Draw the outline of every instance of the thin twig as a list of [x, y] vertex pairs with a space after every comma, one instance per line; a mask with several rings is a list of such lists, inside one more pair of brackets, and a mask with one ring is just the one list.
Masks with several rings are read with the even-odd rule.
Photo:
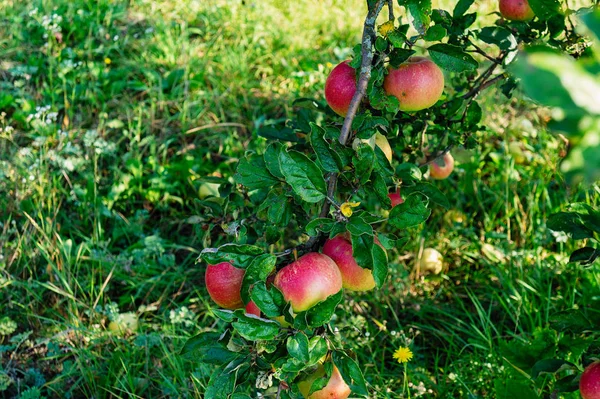
[[388, 0], [389, 21], [393, 21], [395, 20], [393, 8], [394, 4], [394, 0]]

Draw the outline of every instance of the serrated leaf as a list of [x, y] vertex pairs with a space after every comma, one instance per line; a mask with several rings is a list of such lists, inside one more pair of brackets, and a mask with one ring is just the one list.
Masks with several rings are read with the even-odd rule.
[[316, 364], [321, 358], [327, 354], [328, 348], [327, 341], [322, 337], [317, 335], [313, 337], [309, 340], [309, 365]]
[[297, 142], [300, 141], [292, 129], [288, 127], [284, 127], [280, 129], [272, 126], [264, 126], [258, 129], [258, 135], [267, 139], [288, 141], [293, 142]]
[[561, 231], [571, 235], [572, 238], [576, 240], [588, 238], [592, 238], [594, 235], [594, 231], [587, 227], [584, 222], [582, 216], [574, 212], [559, 212], [550, 216], [547, 223], [548, 228], [555, 231]]
[[252, 155], [251, 156], [241, 159], [238, 165], [234, 178], [237, 183], [246, 186], [249, 190], [271, 187], [280, 181], [272, 175], [267, 169], [265, 162], [262, 156]]
[[413, 27], [416, 29], [419, 34], [424, 35], [431, 21], [430, 17], [432, 11], [431, 0], [405, 0], [404, 3], [410, 13], [412, 20]]
[[212, 309], [213, 314], [218, 318], [228, 323], [232, 322], [235, 318], [235, 314], [232, 310], [220, 309]]
[[375, 156], [373, 148], [366, 144], [362, 143], [357, 147], [355, 156], [353, 157], [353, 161], [355, 169], [355, 174], [357, 178], [361, 184], [365, 184], [368, 180], [374, 167]]
[[246, 360], [241, 357], [232, 361], [228, 364], [214, 371], [209, 381], [204, 398], [207, 399], [230, 399], [234, 392], [238, 376], [246, 372], [250, 365], [244, 361]]
[[328, 172], [339, 172], [336, 160], [335, 160], [333, 152], [324, 138], [325, 130], [313, 123], [311, 123], [311, 131], [309, 135], [309, 141], [316, 154], [317, 158], [321, 164], [324, 170]]
[[388, 273], [388, 260], [386, 251], [378, 245], [373, 245], [372, 248], [373, 266], [372, 273], [377, 287], [381, 287], [384, 283], [387, 277]]
[[478, 63], [471, 55], [463, 51], [460, 47], [443, 43], [438, 43], [428, 48], [429, 55], [435, 63], [443, 69], [455, 72], [473, 71], [477, 69]]
[[344, 380], [350, 387], [353, 393], [366, 396], [368, 392], [364, 378], [360, 369], [357, 363], [343, 352], [335, 350], [332, 354], [332, 358], [333, 362], [339, 370]]
[[388, 33], [388, 39], [392, 45], [393, 46], [398, 49], [402, 48], [406, 40], [406, 35], [401, 32], [396, 29]]
[[297, 195], [304, 201], [311, 203], [316, 203], [326, 198], [326, 184], [322, 172], [318, 166], [305, 155], [296, 151], [282, 151], [279, 156], [280, 168], [284, 176], [286, 181], [292, 188]]
[[328, 233], [332, 228], [335, 221], [331, 219], [327, 218], [317, 218], [308, 223], [305, 228], [306, 234], [312, 237], [317, 236], [319, 232], [323, 232]]
[[416, 53], [414, 50], [410, 50], [401, 48], [397, 48], [390, 52], [389, 56], [389, 60], [390, 64], [393, 68], [397, 68], [409, 58]]
[[279, 179], [285, 179], [280, 169], [279, 162], [279, 154], [285, 150], [285, 146], [279, 142], [272, 142], [267, 148], [264, 155], [263, 155], [265, 163], [266, 168], [271, 174]]
[[243, 310], [239, 310], [235, 312], [239, 320], [232, 323], [233, 328], [244, 338], [252, 341], [261, 340], [272, 340], [280, 333], [280, 325], [275, 321], [267, 320], [245, 315]]
[[373, 227], [369, 224], [362, 218], [359, 216], [355, 215], [350, 217], [347, 224], [347, 229], [351, 234], [356, 235], [360, 235], [364, 234], [373, 235]]
[[277, 260], [276, 256], [269, 254], [262, 254], [257, 257], [251, 262], [247, 268], [243, 278], [241, 290], [241, 295], [243, 302], [247, 304], [250, 300], [250, 287], [257, 282], [261, 281], [264, 282], [269, 275], [274, 271]]
[[353, 256], [356, 262], [360, 267], [369, 269], [373, 269], [373, 263], [372, 248], [374, 244], [374, 236], [367, 234], [360, 235], [351, 235], [351, 239], [353, 254]]
[[291, 219], [292, 213], [290, 198], [282, 194], [274, 197], [270, 197], [270, 201], [266, 204], [268, 207], [267, 215], [269, 223], [275, 226], [282, 227], [286, 227]]
[[434, 25], [429, 28], [423, 38], [427, 41], [440, 41], [446, 36], [447, 32], [445, 28], [443, 26], [439, 25]]
[[222, 334], [211, 332], [203, 332], [187, 340], [180, 352], [181, 356], [192, 359], [199, 362], [203, 362], [211, 364], [224, 364], [228, 363], [238, 356], [238, 354], [227, 349], [226, 342], [220, 342]]
[[255, 283], [250, 296], [252, 300], [265, 316], [270, 318], [277, 317], [281, 315], [281, 311], [280, 307], [276, 302], [273, 297], [271, 293], [266, 287], [265, 283], [262, 281]]
[[325, 300], [318, 303], [314, 306], [306, 311], [304, 316], [308, 326], [313, 328], [321, 326], [326, 323], [328, 323], [335, 312], [336, 307], [341, 301], [343, 297], [343, 290], [340, 290], [338, 293], [330, 296]]
[[423, 196], [419, 194], [413, 194], [406, 197], [404, 202], [395, 206], [390, 212], [389, 217], [389, 224], [398, 229], [404, 229], [418, 225], [424, 222], [428, 219], [431, 212], [426, 206], [427, 202]]
[[200, 252], [199, 259], [208, 263], [209, 264], [216, 264], [222, 262], [230, 262], [234, 267], [241, 268], [246, 268], [253, 259], [264, 252], [262, 248], [252, 245], [226, 244], [218, 248], [206, 248]]

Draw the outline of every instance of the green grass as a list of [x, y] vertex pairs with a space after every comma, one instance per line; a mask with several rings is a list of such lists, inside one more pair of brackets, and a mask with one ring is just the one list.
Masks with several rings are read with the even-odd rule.
[[[201, 397], [213, 369], [178, 357], [183, 342], [197, 332], [219, 327], [203, 284], [204, 265], [194, 264], [200, 249], [233, 240], [223, 232], [231, 221], [210, 212], [198, 201], [200, 184], [215, 171], [230, 179], [239, 157], [247, 150], [264, 148], [265, 140], [257, 136], [257, 128], [289, 118], [295, 97], [322, 97], [322, 88], [330, 66], [348, 57], [360, 36], [364, 8], [341, 0], [259, 1], [75, 1], [18, 1], [0, 4], [0, 107], [5, 113], [0, 120], [0, 306], [0, 394], [10, 397]], [[456, 153], [460, 163], [454, 176], [438, 185], [466, 217], [462, 223], [450, 223], [439, 208], [424, 226], [412, 232], [410, 244], [392, 256], [392, 272], [387, 285], [378, 292], [348, 296], [335, 324], [354, 328], [338, 337], [356, 351], [375, 398], [399, 398], [403, 385], [403, 368], [391, 358], [396, 347], [409, 345], [416, 355], [407, 368], [412, 397], [418, 397], [420, 385], [437, 397], [491, 397], [495, 380], [513, 372], [503, 361], [502, 344], [531, 340], [537, 330], [546, 327], [551, 313], [577, 307], [598, 309], [598, 268], [584, 270], [565, 262], [573, 243], [559, 243], [544, 225], [548, 216], [570, 201], [580, 200], [598, 205], [599, 188], [568, 187], [557, 171], [562, 142], [543, 129], [538, 112], [519, 99], [509, 101], [491, 88], [481, 99], [489, 130], [480, 134], [481, 151]], [[420, 247], [435, 247], [445, 255], [446, 270], [439, 276], [416, 276], [412, 269]], [[135, 312], [141, 323], [133, 334], [108, 331], [109, 322], [125, 312]], [[521, 142], [528, 160], [518, 165], [506, 148], [510, 141]], [[44, 26], [44, 17], [60, 16], [59, 27]], [[577, 362], [580, 356], [574, 349], [570, 360]]]

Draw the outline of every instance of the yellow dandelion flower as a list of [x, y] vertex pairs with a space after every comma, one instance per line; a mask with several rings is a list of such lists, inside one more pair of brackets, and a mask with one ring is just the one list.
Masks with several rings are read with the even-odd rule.
[[413, 354], [411, 350], [407, 347], [400, 347], [394, 352], [393, 357], [395, 359], [400, 363], [406, 363], [413, 359]]
[[344, 202], [340, 207], [341, 212], [345, 217], [349, 217], [352, 216], [353, 212], [352, 208], [360, 206], [360, 202]]
[[112, 61], [110, 58], [106, 57], [104, 60], [104, 62], [106, 65], [110, 65]]
[[390, 32], [394, 30], [394, 22], [392, 21], [388, 21], [383, 24], [378, 26], [378, 33], [383, 36], [386, 37], [389, 33]]

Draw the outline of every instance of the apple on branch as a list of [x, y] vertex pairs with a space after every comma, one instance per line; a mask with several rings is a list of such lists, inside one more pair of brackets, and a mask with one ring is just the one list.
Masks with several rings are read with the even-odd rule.
[[528, 0], [499, 0], [499, 7], [500, 13], [505, 19], [517, 21], [528, 21], [532, 19], [535, 15], [528, 2]]
[[430, 176], [432, 179], [441, 180], [446, 179], [452, 172], [454, 168], [454, 159], [452, 155], [448, 152], [444, 154], [444, 155], [433, 160], [430, 165]]
[[401, 111], [410, 112], [419, 111], [430, 107], [436, 103], [440, 98], [443, 92], [444, 86], [444, 75], [440, 68], [432, 61], [426, 57], [418, 56], [413, 56], [397, 68], [390, 67], [387, 75], [384, 80], [383, 87], [387, 94], [394, 96], [398, 99], [400, 104], [399, 108]]
[[357, 89], [356, 72], [349, 64], [348, 60], [339, 64], [332, 70], [325, 83], [325, 97], [328, 104], [337, 114], [344, 117], [348, 110], [352, 99]]
[[342, 288], [342, 277], [336, 263], [329, 257], [323, 254], [312, 252], [302, 256], [292, 263], [279, 270], [275, 277], [273, 285], [279, 289], [283, 295], [286, 301], [291, 303], [292, 310], [296, 313], [307, 310], [330, 296], [338, 293]]
[[[207, 290], [212, 300], [218, 305], [226, 309], [237, 309], [245, 306], [241, 297], [241, 290], [243, 279], [245, 274], [245, 270], [234, 267], [230, 262], [222, 262], [215, 265], [208, 265], [205, 275], [205, 281]], [[260, 310], [254, 302], [250, 301], [245, 308], [245, 312], [260, 317]]]
[[338, 368], [334, 365], [331, 376], [326, 386], [320, 390], [313, 392], [309, 397], [310, 387], [312, 386], [313, 382], [325, 375], [325, 367], [320, 363], [317, 370], [306, 379], [298, 383], [298, 387], [305, 399], [345, 399], [349, 397], [351, 390], [349, 386], [344, 381]]

